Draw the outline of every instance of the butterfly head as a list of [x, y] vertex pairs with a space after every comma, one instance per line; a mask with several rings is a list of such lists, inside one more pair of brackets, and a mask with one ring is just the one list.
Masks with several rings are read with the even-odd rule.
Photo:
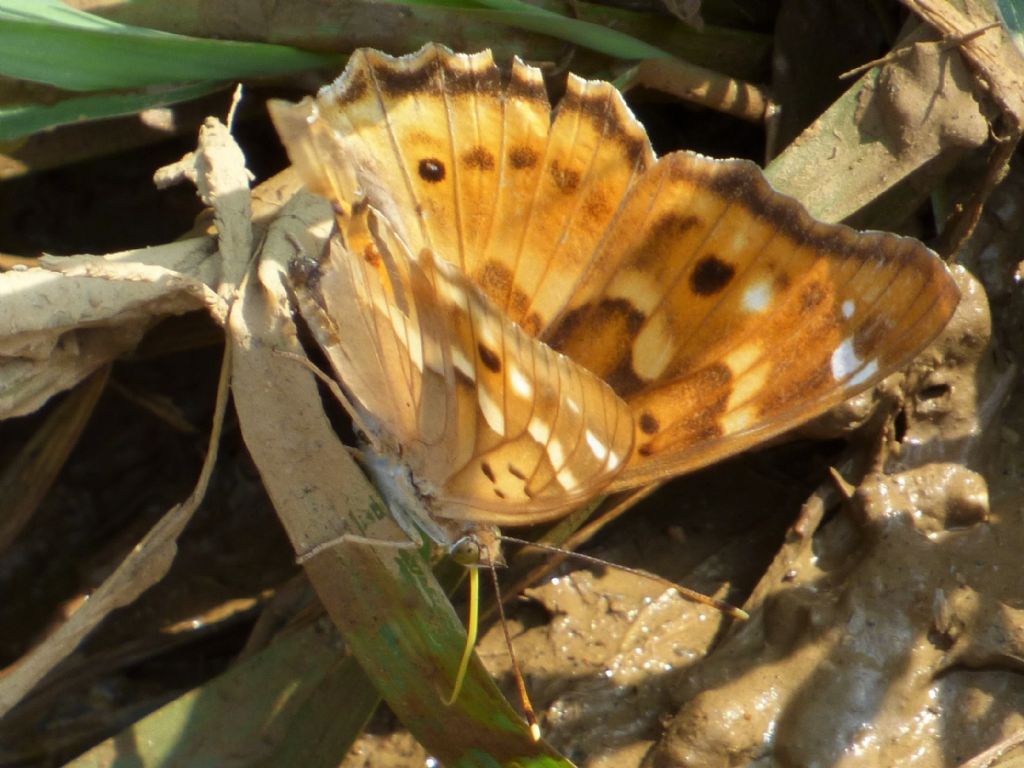
[[449, 547], [448, 554], [455, 562], [466, 567], [486, 567], [505, 564], [500, 545], [501, 536], [498, 527], [489, 525], [463, 525], [461, 533]]

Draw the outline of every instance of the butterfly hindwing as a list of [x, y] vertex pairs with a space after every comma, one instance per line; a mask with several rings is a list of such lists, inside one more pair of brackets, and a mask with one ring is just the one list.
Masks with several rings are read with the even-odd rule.
[[399, 456], [422, 485], [420, 491], [441, 501], [433, 511], [440, 517], [490, 523], [529, 524], [557, 517], [600, 491], [621, 467], [633, 446], [632, 418], [627, 406], [604, 382], [520, 329], [453, 265], [424, 250], [414, 259], [387, 221], [371, 208], [339, 220], [339, 233], [321, 264], [292, 277], [301, 312], [326, 352], [376, 450]]
[[559, 516], [601, 490], [617, 472], [632, 448], [632, 418], [626, 405], [604, 382], [520, 329], [454, 266], [423, 251], [415, 263], [429, 276], [435, 294], [427, 300], [438, 304], [445, 317], [447, 338], [454, 340], [449, 374], [462, 407], [457, 409], [459, 455], [451, 466], [424, 470], [427, 477], [444, 475], [445, 516], [458, 518], [464, 516], [493, 523], [526, 524]]

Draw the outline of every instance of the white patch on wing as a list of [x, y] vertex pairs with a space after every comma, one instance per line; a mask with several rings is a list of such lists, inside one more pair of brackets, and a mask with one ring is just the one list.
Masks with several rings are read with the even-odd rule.
[[474, 329], [481, 344], [491, 350], [500, 350], [503, 346], [501, 342], [501, 329], [497, 322], [483, 314], [477, 309], [477, 321]]
[[439, 292], [444, 299], [451, 304], [468, 311], [468, 300], [466, 292], [458, 285], [449, 279], [447, 275], [442, 273], [437, 281], [437, 287]]
[[831, 370], [833, 378], [838, 381], [846, 379], [865, 364], [855, 352], [853, 336], [843, 340], [833, 353], [831, 357]]
[[729, 248], [729, 252], [734, 253], [744, 253], [751, 247], [751, 241], [748, 229], [745, 226], [734, 230]]
[[589, 428], [585, 432], [585, 438], [587, 443], [595, 457], [599, 461], [603, 461], [608, 455], [608, 448]]
[[609, 454], [607, 465], [609, 471], [612, 471], [619, 467], [622, 461], [622, 457], [613, 451], [612, 450]]
[[853, 317], [855, 310], [855, 302], [851, 299], [847, 299], [841, 304], [841, 309], [843, 317], [848, 320]]
[[879, 368], [877, 360], [873, 359], [866, 364], [850, 381], [850, 385], [855, 387], [860, 385], [878, 373]]
[[424, 357], [425, 363], [428, 369], [440, 375], [444, 375], [444, 362], [441, 347], [437, 340], [427, 336], [423, 336]]
[[720, 419], [721, 425], [725, 434], [732, 434], [743, 431], [754, 423], [758, 415], [758, 409], [751, 405], [723, 415]]
[[477, 387], [477, 396], [480, 409], [488, 425], [497, 435], [505, 435], [505, 423], [504, 414], [502, 410], [483, 387]]
[[418, 370], [422, 373], [424, 369], [423, 349], [418, 329], [412, 327], [408, 329], [409, 345], [407, 349], [410, 358]]
[[579, 486], [579, 481], [568, 467], [564, 467], [556, 473], [556, 478], [564, 490], [571, 491], [575, 489]]
[[633, 269], [627, 269], [617, 273], [607, 288], [607, 295], [611, 297], [622, 298], [629, 302], [635, 308], [645, 315], [651, 314], [659, 304], [663, 294], [658, 285], [650, 276]]
[[532, 438], [538, 443], [543, 445], [547, 443], [551, 435], [551, 427], [549, 423], [534, 415], [528, 425], [528, 431]]
[[547, 451], [548, 457], [553, 468], [561, 468], [565, 461], [565, 454], [564, 449], [559, 441], [552, 439], [547, 445]]
[[763, 361], [737, 377], [728, 398], [726, 409], [731, 410], [739, 407], [757, 395], [766, 385], [771, 366], [770, 361]]
[[749, 342], [742, 345], [725, 356], [723, 360], [735, 378], [753, 366], [762, 355], [762, 350], [761, 345], [757, 342]]
[[633, 341], [631, 357], [631, 362], [635, 373], [641, 378], [647, 381], [652, 381], [660, 377], [671, 362], [676, 348], [672, 329], [668, 325], [664, 313], [658, 313], [651, 316]]
[[510, 368], [509, 376], [513, 391], [525, 399], [533, 398], [533, 387], [531, 383], [519, 368], [513, 364]]
[[772, 297], [772, 289], [770, 285], [767, 281], [762, 280], [757, 282], [752, 285], [744, 292], [742, 301], [743, 309], [749, 312], [755, 312], [759, 313], [765, 311], [771, 303]]
[[475, 381], [475, 369], [473, 364], [467, 357], [461, 347], [456, 345], [451, 348], [452, 359], [454, 367], [471, 381]]
[[[395, 340], [407, 354], [414, 366], [422, 373], [424, 369], [423, 349], [422, 347], [419, 327], [408, 318], [396, 304], [386, 303], [380, 306], [381, 311], [386, 315], [393, 329]], [[436, 370], [440, 373], [440, 365]]]

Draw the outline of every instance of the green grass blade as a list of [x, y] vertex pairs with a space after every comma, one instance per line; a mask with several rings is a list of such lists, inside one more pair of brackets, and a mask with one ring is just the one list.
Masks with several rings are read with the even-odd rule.
[[996, 4], [1000, 16], [1008, 33], [1019, 51], [1024, 54], [1024, 0], [997, 0]]
[[8, 20], [35, 21], [60, 25], [81, 29], [108, 30], [118, 28], [122, 25], [104, 18], [69, 6], [60, 0], [3, 0], [0, 4], [0, 21]]
[[37, 132], [63, 125], [95, 119], [100, 119], [134, 114], [147, 109], [162, 107], [203, 96], [223, 86], [213, 81], [142, 92], [116, 93], [107, 93], [67, 99], [54, 104], [35, 104], [15, 105], [0, 107], [0, 142], [13, 141]]
[[569, 17], [517, 0], [400, 0], [403, 4], [471, 11], [475, 8], [491, 12], [486, 16], [493, 21], [548, 35], [574, 43], [611, 56], [631, 60], [664, 57], [670, 55], [662, 49], [619, 31], [590, 22]]
[[224, 81], [279, 74], [337, 62], [336, 58], [276, 45], [194, 38], [108, 22], [106, 26], [90, 27], [32, 19], [13, 18], [6, 3], [0, 3], [0, 75], [44, 83], [71, 91], [84, 91], [142, 87], [163, 84], [205, 80]]
[[[243, 765], [252, 766], [302, 765], [308, 768], [334, 768], [356, 739], [380, 698], [353, 658], [339, 658], [337, 639], [312, 626], [287, 634], [209, 682], [182, 695], [70, 762], [70, 768], [117, 765], [125, 744], [133, 744], [131, 763], [142, 768], [173, 765]], [[240, 754], [241, 745], [248, 745], [243, 761]]]

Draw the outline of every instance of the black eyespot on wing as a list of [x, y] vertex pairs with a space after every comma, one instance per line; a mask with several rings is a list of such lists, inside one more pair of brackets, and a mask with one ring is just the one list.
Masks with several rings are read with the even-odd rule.
[[424, 158], [419, 161], [418, 168], [419, 176], [425, 181], [432, 183], [437, 183], [443, 181], [446, 174], [446, 170], [444, 164], [439, 160], [432, 158]]
[[495, 352], [486, 347], [482, 343], [478, 343], [478, 352], [483, 365], [488, 369], [494, 373], [499, 373], [502, 368], [501, 361]]
[[709, 254], [699, 261], [690, 277], [690, 285], [694, 292], [702, 296], [710, 296], [716, 294], [728, 285], [735, 273], [735, 268], [722, 260], [714, 254]]
[[638, 422], [640, 429], [646, 434], [651, 435], [656, 433], [660, 427], [658, 420], [651, 414], [647, 412], [641, 414]]

